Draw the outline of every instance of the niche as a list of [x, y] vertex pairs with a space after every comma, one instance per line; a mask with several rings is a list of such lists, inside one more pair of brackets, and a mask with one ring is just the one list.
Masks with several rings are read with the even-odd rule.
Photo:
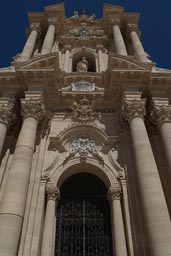
[[78, 52], [73, 55], [72, 66], [72, 72], [96, 72], [96, 64], [95, 55], [89, 52]]

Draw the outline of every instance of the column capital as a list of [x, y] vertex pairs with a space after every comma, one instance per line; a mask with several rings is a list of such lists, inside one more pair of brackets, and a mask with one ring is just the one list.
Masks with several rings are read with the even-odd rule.
[[67, 44], [69, 45], [65, 45], [64, 48], [64, 52], [68, 51], [67, 50], [71, 51], [71, 45]]
[[45, 114], [45, 110], [43, 100], [41, 93], [42, 92], [37, 93], [33, 92], [25, 92], [25, 99], [22, 99], [21, 102], [21, 113], [24, 118], [24, 119], [28, 117], [32, 117], [36, 119], [38, 121], [42, 120]]
[[60, 192], [58, 188], [54, 187], [51, 187], [47, 189], [47, 200], [51, 200], [55, 201], [55, 202], [60, 200]]
[[133, 32], [133, 31], [137, 33], [138, 34], [139, 34], [139, 30], [137, 25], [135, 24], [128, 24], [128, 28], [127, 26], [129, 32]]
[[108, 200], [112, 202], [112, 201], [116, 200], [120, 200], [121, 198], [122, 192], [121, 187], [110, 187], [108, 191]]
[[170, 106], [167, 98], [163, 99], [156, 99], [154, 98], [152, 102], [153, 102], [153, 105], [152, 118], [159, 128], [161, 127], [163, 123], [167, 122], [171, 123], [171, 104]]
[[53, 17], [49, 17], [51, 18], [48, 18], [48, 25], [56, 25], [57, 22], [57, 18]]
[[1, 98], [0, 103], [0, 123], [4, 123], [5, 125], [9, 125], [14, 122], [14, 121], [16, 117], [15, 110], [14, 112], [15, 105], [13, 101], [10, 101], [10, 99], [5, 99]]
[[33, 31], [40, 32], [40, 23], [32, 23], [30, 26], [30, 30]]
[[111, 24], [114, 25], [116, 25], [120, 27], [120, 19], [118, 18], [112, 18], [111, 20]]
[[99, 50], [104, 51], [104, 46], [101, 44], [97, 44], [96, 47], [98, 53]]
[[138, 117], [144, 118], [144, 117], [146, 113], [145, 105], [146, 103], [146, 99], [143, 98], [143, 99], [140, 98], [140, 94], [139, 93], [136, 95], [129, 95], [129, 96], [124, 98], [123, 100], [122, 113], [122, 118], [125, 120], [130, 122], [133, 118]]

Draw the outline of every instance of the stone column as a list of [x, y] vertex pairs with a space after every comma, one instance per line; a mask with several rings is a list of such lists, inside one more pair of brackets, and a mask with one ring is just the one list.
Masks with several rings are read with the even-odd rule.
[[126, 48], [125, 43], [122, 36], [119, 25], [119, 21], [114, 21], [113, 28], [113, 33], [114, 43], [116, 48], [116, 52], [121, 55], [126, 56], [127, 56], [127, 52]]
[[55, 216], [56, 212], [56, 208], [57, 204], [60, 199], [60, 194], [58, 189], [56, 188], [49, 188], [47, 191], [47, 203], [45, 219], [44, 224], [43, 239], [42, 243], [41, 256], [52, 256], [54, 241], [53, 242], [54, 234]]
[[22, 100], [22, 113], [24, 117], [23, 124], [19, 135], [14, 154], [9, 174], [0, 207], [0, 256], [16, 256], [19, 242], [26, 201], [29, 182], [30, 174], [32, 163], [32, 158], [35, 146], [36, 136], [38, 121], [42, 118], [44, 110], [42, 104], [41, 98], [38, 99], [36, 96], [32, 98], [27, 97], [26, 93], [26, 99]]
[[163, 142], [164, 147], [167, 159], [169, 165], [170, 173], [171, 171], [171, 105], [169, 105], [169, 99], [161, 99], [153, 98], [154, 107], [153, 116], [157, 124], [160, 131]]
[[64, 70], [65, 72], [69, 72], [70, 57], [70, 53], [71, 47], [70, 45], [66, 45], [65, 47], [65, 51], [64, 64]]
[[55, 35], [55, 23], [54, 25], [55, 19], [49, 19], [49, 21], [48, 19], [49, 23], [51, 23], [48, 28], [43, 44], [41, 52], [41, 55], [50, 53], [52, 49], [53, 44]]
[[102, 72], [105, 70], [104, 67], [103, 51], [103, 45], [97, 45], [96, 48], [97, 46], [98, 59], [99, 67], [99, 71]]
[[1, 156], [2, 151], [6, 135], [8, 126], [9, 126], [12, 121], [14, 121], [15, 115], [13, 109], [14, 111], [14, 103], [9, 100], [10, 99], [5, 99], [1, 98], [0, 103], [0, 156]]
[[130, 27], [130, 33], [131, 39], [133, 46], [135, 52], [138, 59], [142, 62], [150, 62], [148, 58], [147, 59], [148, 54], [145, 52], [141, 42], [136, 31], [136, 27]]
[[123, 217], [121, 207], [121, 201], [120, 203], [121, 197], [121, 188], [119, 187], [115, 188], [110, 188], [108, 192], [108, 197], [110, 202], [111, 208], [112, 229], [113, 243], [113, 254], [117, 256], [127, 256], [127, 250], [125, 236], [124, 226], [123, 221]]
[[146, 223], [152, 250], [152, 254], [155, 256], [162, 256], [171, 255], [171, 224], [167, 207], [158, 171], [152, 150], [146, 129], [143, 119], [143, 117], [145, 114], [145, 99], [141, 99], [137, 94], [137, 98], [129, 98], [124, 100], [123, 111], [123, 117], [129, 120], [135, 157], [136, 167], [138, 180], [144, 212]]
[[34, 50], [37, 37], [38, 36], [39, 24], [33, 24], [31, 27], [31, 32], [29, 36], [22, 52], [20, 57], [20, 61], [22, 62], [26, 61], [30, 59], [32, 55]]

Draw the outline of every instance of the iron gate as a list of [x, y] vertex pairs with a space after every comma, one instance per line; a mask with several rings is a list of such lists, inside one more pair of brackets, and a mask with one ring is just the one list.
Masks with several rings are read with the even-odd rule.
[[107, 201], [103, 200], [95, 200], [97, 201], [89, 200], [63, 200], [60, 204], [58, 208], [57, 215], [56, 238], [55, 247], [55, 256], [112, 256], [111, 244], [110, 223], [110, 219], [108, 209]]

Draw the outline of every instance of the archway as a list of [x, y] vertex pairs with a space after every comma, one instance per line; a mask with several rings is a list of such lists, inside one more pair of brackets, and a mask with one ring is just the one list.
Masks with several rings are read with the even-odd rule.
[[55, 256], [103, 256], [112, 256], [111, 228], [110, 208], [107, 199], [107, 189], [103, 182], [97, 177], [95, 175], [83, 172], [83, 173], [74, 174], [66, 180], [65, 180], [60, 189], [61, 195], [61, 199], [57, 211], [56, 237]]

